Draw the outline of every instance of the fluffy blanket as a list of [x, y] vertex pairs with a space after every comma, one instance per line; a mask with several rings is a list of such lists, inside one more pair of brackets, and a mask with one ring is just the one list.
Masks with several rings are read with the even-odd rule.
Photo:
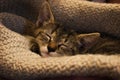
[[[107, 34], [113, 36], [118, 37], [120, 38], [120, 18], [120, 4], [115, 4], [97, 3], [91, 2], [83, 0], [48, 0], [49, 2], [53, 13], [56, 21], [62, 24], [67, 28], [71, 28], [76, 30], [77, 31], [81, 33], [82, 32], [99, 32]], [[35, 22], [37, 19], [39, 12], [41, 9], [41, 4], [45, 1], [43, 0], [0, 0], [0, 12], [7, 12], [12, 13], [25, 17], [30, 20]]]
[[70, 56], [57, 57], [43, 58], [38, 55], [34, 53], [29, 50], [29, 40], [19, 34], [12, 31], [6, 28], [5, 26], [1, 25], [0, 26], [0, 76], [3, 78], [13, 80], [44, 80], [44, 78], [66, 76], [92, 76], [105, 77], [109, 77], [117, 79], [120, 79], [120, 55], [98, 55], [86, 54], [82, 55]]
[[[119, 52], [117, 55], [111, 55], [93, 54], [86, 54], [71, 56], [55, 57], [43, 58], [38, 55], [34, 53], [29, 50], [29, 40], [27, 39], [23, 36], [7, 28], [4, 25], [0, 24], [0, 76], [2, 79], [9, 80], [40, 80], [51, 79], [57, 77], [66, 77], [73, 76], [92, 77], [96, 76], [99, 77], [108, 77], [116, 80], [120, 80], [120, 56]], [[112, 19], [118, 19], [113, 23], [109, 25], [118, 26], [116, 29], [120, 30], [119, 24], [120, 16], [119, 11], [120, 13], [120, 7], [118, 4], [112, 5], [113, 4], [108, 5], [106, 4], [100, 5], [100, 7], [95, 4], [95, 6], [99, 7], [98, 12], [103, 9], [107, 10], [102, 12], [104, 12], [108, 13], [112, 10], [114, 10], [114, 12], [112, 12], [116, 15], [112, 15], [112, 18], [108, 17], [109, 18], [105, 17], [107, 19], [103, 20], [106, 22], [106, 25], [108, 21], [105, 20]], [[95, 19], [94, 17], [89, 20], [85, 20], [86, 22], [84, 23], [90, 23], [90, 25], [99, 25], [95, 22], [96, 23], [93, 23], [96, 18]], [[82, 1], [78, 3], [84, 3], [84, 7], [90, 9], [90, 11], [93, 10], [93, 12], [96, 12], [92, 6], [91, 7], [87, 6], [87, 2], [82, 2]], [[91, 13], [87, 15], [90, 16], [94, 15]], [[88, 4], [92, 5], [95, 3], [89, 3], [88, 1]], [[70, 18], [69, 19], [72, 17], [73, 19], [72, 15], [68, 17]], [[93, 20], [93, 22], [90, 22], [90, 20]], [[114, 35], [116, 35], [113, 33], [109, 33]], [[112, 6], [112, 9], [109, 7]], [[118, 34], [118, 33], [119, 32], [115, 33]], [[115, 16], [117, 15], [118, 17]]]

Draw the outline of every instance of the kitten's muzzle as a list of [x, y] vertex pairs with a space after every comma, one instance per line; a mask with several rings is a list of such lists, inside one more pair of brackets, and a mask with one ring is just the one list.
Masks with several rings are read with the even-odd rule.
[[48, 48], [48, 52], [55, 52], [57, 48], [57, 46], [55, 42], [50, 42], [47, 47]]

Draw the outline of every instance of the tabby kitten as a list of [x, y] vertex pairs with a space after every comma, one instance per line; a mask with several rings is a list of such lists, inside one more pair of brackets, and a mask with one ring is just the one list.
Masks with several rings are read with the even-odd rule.
[[[51, 10], [48, 2], [46, 0], [42, 5], [41, 11], [40, 11], [38, 19], [36, 23], [37, 28], [35, 29], [34, 34], [36, 45], [34, 46], [38, 46], [32, 49], [36, 51], [41, 53], [39, 53], [39, 54], [44, 57], [49, 56], [54, 56], [71, 55], [87, 53], [105, 53], [112, 54], [116, 53], [120, 53], [120, 45], [119, 47], [120, 42], [119, 40], [110, 38], [111, 37], [104, 36], [106, 37], [102, 37], [101, 38], [100, 33], [96, 33], [82, 34], [77, 34], [76, 32], [69, 30], [64, 29], [64, 27], [62, 27], [55, 22], [54, 17]], [[35, 50], [36, 49], [38, 50]]]
[[38, 28], [36, 29], [34, 35], [35, 33], [35, 39], [38, 45], [39, 46], [33, 49], [41, 50], [38, 52], [42, 52], [39, 54], [44, 57], [49, 56], [56, 56], [71, 55], [87, 53], [105, 53], [111, 54], [115, 53], [119, 53], [120, 51], [120, 45], [119, 47], [120, 42], [119, 40], [110, 38], [111, 37], [102, 37], [101, 38], [100, 33], [96, 33], [82, 34], [78, 34], [75, 32], [71, 30], [67, 30], [62, 27], [57, 25], [54, 20], [54, 17], [51, 10], [49, 5], [48, 2], [45, 2], [42, 7], [42, 11], [40, 13], [36, 24]]
[[[37, 53], [38, 51], [40, 55], [44, 57], [51, 56], [56, 56], [69, 55], [73, 55], [81, 53], [79, 52], [84, 52], [92, 46], [94, 45], [93, 42], [95, 43], [99, 37], [101, 35], [98, 33], [94, 33], [86, 34], [82, 35], [84, 34], [76, 34], [76, 32], [64, 29], [64, 27], [62, 27], [55, 22], [54, 17], [51, 10], [48, 2], [47, 1], [42, 5], [40, 14], [39, 15], [38, 19], [36, 23], [37, 28], [33, 34], [34, 34], [36, 44], [34, 46], [34, 42], [32, 47], [31, 50]], [[83, 39], [84, 41], [81, 44], [81, 42]]]
[[38, 49], [40, 53], [39, 54], [44, 57], [45, 55], [45, 57], [49, 55], [47, 54], [51, 51], [48, 50], [48, 47], [47, 47], [50, 42], [52, 42], [52, 40], [56, 35], [57, 34], [53, 32], [55, 32], [58, 27], [59, 29], [59, 26], [54, 22], [54, 18], [52, 13], [48, 2], [46, 1], [42, 4], [41, 9], [41, 10], [39, 14], [38, 19], [36, 22], [36, 27], [38, 28], [35, 29], [33, 35], [34, 33], [34, 36], [36, 44], [38, 44], [38, 46], [34, 45], [34, 42], [32, 48], [31, 49], [32, 51], [36, 51], [37, 50], [38, 52]]

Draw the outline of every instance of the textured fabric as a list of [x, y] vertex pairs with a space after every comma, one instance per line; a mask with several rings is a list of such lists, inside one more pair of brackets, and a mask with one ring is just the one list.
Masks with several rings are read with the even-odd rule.
[[105, 33], [109, 35], [115, 36], [116, 37], [120, 37], [120, 4], [114, 4], [98, 3], [90, 2], [86, 1], [76, 0], [50, 0], [50, 3], [55, 17], [57, 21], [62, 23], [62, 24], [66, 26], [66, 28], [70, 28], [74, 29], [79, 32], [98, 32]]
[[[120, 38], [120, 4], [115, 4], [97, 3], [91, 2], [83, 0], [48, 0], [49, 2], [56, 20], [59, 22], [61, 22], [66, 28], [70, 28], [69, 27], [78, 31], [79, 32], [100, 32]], [[0, 0], [0, 12], [7, 12], [14, 13], [21, 16], [25, 17], [35, 22], [37, 19], [38, 14], [40, 10], [41, 5], [44, 0]]]
[[24, 37], [8, 29], [1, 25], [0, 26], [0, 76], [2, 76], [4, 78], [12, 80], [41, 80], [47, 77], [51, 77], [68, 76], [93, 76], [110, 77], [118, 79], [120, 79], [120, 55], [113, 55], [109, 56], [105, 55], [95, 55], [89, 54], [72, 56], [54, 57], [46, 58], [42, 58], [38, 55], [34, 53], [29, 50], [29, 40], [28, 40]]
[[23, 35], [24, 34], [25, 35], [29, 35], [33, 36], [34, 30], [34, 28], [36, 28], [34, 23], [25, 18], [24, 17], [9, 13], [3, 12], [1, 12], [0, 15], [0, 22], [8, 28], [11, 29], [11, 30]]
[[40, 9], [41, 3], [45, 0], [0, 0], [0, 12], [7, 12], [16, 14], [27, 18], [30, 20], [36, 21], [38, 14], [38, 13]]
[[[57, 57], [47, 58], [42, 58], [38, 55], [34, 53], [29, 50], [29, 42], [26, 38], [21, 35], [10, 30], [4, 26], [0, 24], [0, 77], [1, 77], [8, 80], [38, 80], [45, 80], [44, 78], [54, 77], [71, 76], [91, 76], [108, 77], [120, 80], [120, 55], [96, 55], [88, 54], [72, 56]], [[118, 4], [106, 4], [94, 3], [85, 1], [75, 0], [49, 0], [54, 16], [55, 14], [55, 19], [59, 22], [60, 22], [67, 28], [72, 28], [79, 31], [80, 32], [90, 32], [94, 31], [103, 32], [110, 35], [118, 37], [120, 37], [119, 32], [120, 34], [120, 5]], [[37, 18], [40, 7], [43, 0], [0, 0], [0, 12], [7, 12], [14, 13], [21, 16], [28, 18], [30, 20], [35, 22]], [[96, 27], [100, 27], [97, 30]], [[105, 27], [109, 26], [109, 28]]]

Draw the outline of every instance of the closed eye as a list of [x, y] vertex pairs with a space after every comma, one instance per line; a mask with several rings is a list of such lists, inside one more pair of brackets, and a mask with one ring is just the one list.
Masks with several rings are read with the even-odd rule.
[[50, 42], [51, 38], [51, 36], [49, 34], [41, 32], [39, 32], [39, 34], [37, 36], [41, 37], [39, 38], [48, 42]]
[[68, 46], [64, 44], [60, 44], [59, 43], [58, 48], [62, 47], [66, 47]]
[[75, 50], [74, 49], [67, 46], [68, 45], [61, 44], [58, 46], [58, 50], [59, 49], [69, 52], [67, 53], [71, 52], [72, 53], [68, 55], [75, 55]]
[[47, 38], [48, 36], [49, 42], [51, 40], [51, 36], [50, 35], [46, 33]]

